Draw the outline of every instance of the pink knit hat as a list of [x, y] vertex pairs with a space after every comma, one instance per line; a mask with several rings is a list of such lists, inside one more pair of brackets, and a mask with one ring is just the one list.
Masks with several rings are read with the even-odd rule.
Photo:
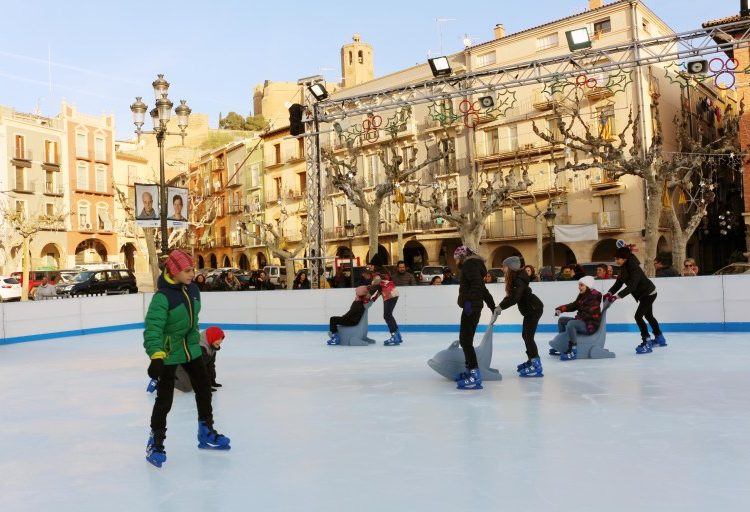
[[173, 249], [165, 263], [165, 266], [170, 276], [174, 277], [183, 270], [194, 267], [194, 262], [190, 255], [178, 249]]

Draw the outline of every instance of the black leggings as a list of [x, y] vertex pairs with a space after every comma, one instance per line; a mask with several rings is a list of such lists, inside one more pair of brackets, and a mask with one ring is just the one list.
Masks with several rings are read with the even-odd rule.
[[383, 305], [384, 303], [383, 317], [389, 329], [390, 333], [395, 333], [398, 329], [398, 325], [393, 315], [393, 312], [396, 306], [398, 300], [398, 296], [383, 301]]
[[533, 309], [531, 312], [523, 316], [522, 331], [522, 337], [524, 341], [527, 355], [529, 360], [539, 357], [538, 349], [534, 339], [538, 323], [542, 315], [542, 310]]
[[[211, 398], [211, 389], [208, 374], [201, 356], [187, 363], [183, 363], [182, 366], [189, 376], [195, 395], [198, 413], [198, 419], [205, 422], [209, 427], [213, 427], [213, 422]], [[157, 386], [157, 394], [151, 417], [151, 428], [157, 435], [166, 433], [166, 424], [167, 416], [171, 409], [174, 391], [175, 375], [178, 365], [165, 365]]]
[[642, 340], [646, 341], [649, 337], [648, 328], [646, 322], [644, 322], [644, 316], [650, 326], [651, 326], [654, 336], [662, 335], [659, 324], [655, 317], [653, 315], [653, 304], [656, 299], [657, 295], [656, 293], [643, 297], [639, 301], [635, 314], [635, 319], [640, 331]]
[[464, 353], [466, 366], [469, 370], [478, 368], [478, 364], [475, 350], [473, 345], [473, 341], [476, 330], [481, 314], [482, 306], [472, 309], [472, 313], [468, 316], [462, 312], [460, 325], [459, 342]]

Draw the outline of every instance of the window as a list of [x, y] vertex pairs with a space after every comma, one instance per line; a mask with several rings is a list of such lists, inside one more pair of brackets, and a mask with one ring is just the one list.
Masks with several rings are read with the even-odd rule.
[[86, 229], [91, 229], [91, 226], [89, 218], [89, 205], [86, 203], [78, 203], [78, 224], [79, 230]]
[[129, 165], [127, 166], [128, 176], [128, 186], [134, 186], [135, 183], [137, 179], [137, 167], [134, 165]]
[[524, 234], [524, 220], [525, 214], [523, 208], [515, 208], [514, 212], [515, 235], [520, 236]]
[[45, 140], [45, 152], [44, 161], [47, 163], [59, 165], [58, 142], [54, 141]]
[[15, 205], [16, 206], [15, 211], [21, 214], [25, 219], [27, 214], [25, 201], [20, 200], [16, 200]]
[[306, 192], [306, 172], [300, 172], [302, 173], [298, 173], [299, 185], [299, 187], [300, 193], [304, 195]]
[[274, 163], [278, 164], [281, 163], [281, 147], [280, 143], [274, 145], [274, 151], [275, 159]]
[[495, 51], [491, 51], [493, 52], [488, 52], [483, 54], [477, 55], [476, 60], [476, 67], [481, 67], [490, 65], [496, 63], [496, 55]]
[[550, 136], [556, 141], [562, 141], [562, 137], [559, 126], [559, 118], [553, 118], [551, 119], [547, 119], [547, 131]]
[[614, 137], [614, 108], [612, 105], [598, 109], [597, 110], [598, 136], [604, 139], [609, 139]]
[[510, 151], [514, 151], [518, 149], [518, 129], [517, 125], [511, 125], [507, 127], [508, 137], [508, 148]]
[[76, 157], [88, 158], [88, 148], [87, 135], [84, 133], [76, 133]]
[[539, 51], [558, 46], [559, 42], [559, 38], [558, 33], [553, 33], [542, 37], [537, 38], [536, 45], [537, 51]]
[[77, 190], [88, 190], [88, 165], [84, 162], [77, 162], [76, 185]]
[[278, 178], [274, 178], [275, 195], [274, 199], [278, 199], [281, 198], [282, 194], [282, 182], [281, 177], [276, 177]]
[[260, 165], [258, 164], [252, 164], [251, 167], [251, 187], [255, 187], [259, 186], [260, 182], [259, 176], [260, 170]]
[[103, 231], [112, 231], [112, 224], [109, 217], [108, 213], [108, 209], [106, 204], [97, 204], [97, 226], [98, 230]]
[[55, 172], [47, 170], [45, 174], [45, 193], [52, 194], [56, 193], [55, 186]]
[[642, 21], [642, 28], [645, 33], [650, 33], [650, 23], [647, 19], [643, 18]]
[[15, 135], [15, 158], [20, 159], [26, 159], [25, 144], [25, 140], [24, 136], [20, 135]]
[[455, 153], [448, 152], [450, 147], [455, 147], [454, 141], [448, 139], [444, 139], [439, 142], [439, 146], [442, 152], [446, 155], [440, 162], [440, 174], [447, 174], [455, 172]]
[[447, 203], [449, 208], [454, 211], [458, 211], [459, 207], [458, 195], [458, 191], [455, 187], [447, 190]]
[[305, 157], [304, 139], [300, 138], [298, 141], [298, 158], [302, 159], [306, 158]]
[[485, 132], [486, 138], [486, 145], [487, 155], [491, 155], [498, 154], [500, 150], [499, 143], [499, 133], [497, 129]]
[[367, 157], [368, 162], [366, 175], [367, 179], [366, 186], [376, 186], [379, 182], [379, 168], [380, 162], [378, 154], [372, 154]]
[[598, 39], [605, 33], [611, 32], [611, 23], [609, 18], [598, 21], [593, 24], [594, 39]]
[[23, 167], [15, 167], [15, 191], [26, 191], [26, 174]]
[[107, 192], [107, 184], [106, 167], [100, 166], [96, 166], [96, 182], [95, 186], [97, 192]]
[[363, 51], [361, 50], [359, 50], [358, 53], [358, 63], [362, 64], [364, 61], [363, 55]]
[[54, 204], [52, 203], [45, 203], [45, 211], [46, 215], [51, 217], [54, 216]]
[[106, 161], [106, 156], [105, 139], [101, 137], [95, 137], [95, 159], [99, 161]]

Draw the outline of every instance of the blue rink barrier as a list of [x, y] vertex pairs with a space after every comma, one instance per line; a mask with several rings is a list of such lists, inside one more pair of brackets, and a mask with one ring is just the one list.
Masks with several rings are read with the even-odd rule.
[[[89, 297], [52, 301], [0, 303], [0, 345], [120, 331], [142, 329], [144, 316], [153, 294], [132, 294], [103, 297]], [[342, 314], [347, 311], [353, 299], [353, 289], [328, 289], [324, 290], [290, 290], [204, 293], [202, 297], [201, 326], [216, 325], [228, 330], [247, 331], [328, 331], [328, 317]], [[653, 312], [665, 332], [750, 332], [750, 275], [655, 279], [658, 295]], [[399, 287], [400, 296], [394, 314], [402, 332], [458, 333], [461, 310], [456, 303], [458, 286], [435, 286]], [[549, 283], [532, 283], [532, 288], [546, 306], [538, 328], [539, 333], [557, 333], [557, 318], [552, 314], [556, 306], [572, 302], [577, 294], [577, 282], [553, 282]], [[633, 317], [637, 304], [630, 296], [615, 302], [608, 312], [608, 332], [638, 332]], [[516, 307], [504, 311], [493, 328], [497, 333], [520, 333], [522, 318]], [[386, 332], [387, 328], [382, 318], [382, 300], [377, 300], [370, 309], [368, 329], [372, 332]], [[503, 284], [492, 284], [487, 287], [497, 303], [504, 295]], [[478, 331], [483, 333], [490, 316], [490, 311], [484, 307]], [[613, 282], [609, 281], [596, 281], [598, 290], [606, 292]]]

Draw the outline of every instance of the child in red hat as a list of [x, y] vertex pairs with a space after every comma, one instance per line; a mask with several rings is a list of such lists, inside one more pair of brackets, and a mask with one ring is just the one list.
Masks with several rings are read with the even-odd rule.
[[[212, 392], [216, 391], [221, 385], [216, 380], [216, 369], [215, 365], [216, 357], [216, 353], [220, 348], [225, 338], [224, 330], [216, 326], [212, 326], [200, 332], [200, 345], [202, 353], [202, 357], [210, 383]], [[191, 392], [193, 389], [189, 376], [182, 366], [178, 366], [175, 378], [175, 387], [184, 392]]]

